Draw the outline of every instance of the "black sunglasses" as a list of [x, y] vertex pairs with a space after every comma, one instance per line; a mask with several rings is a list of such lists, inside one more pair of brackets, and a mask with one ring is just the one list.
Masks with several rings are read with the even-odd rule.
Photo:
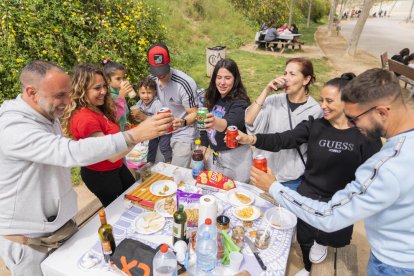
[[362, 116], [377, 108], [377, 106], [375, 106], [358, 115], [353, 117], [351, 116], [349, 116], [345, 114], [346, 119], [350, 122], [348, 123], [350, 123], [355, 126], [356, 125], [356, 121]]

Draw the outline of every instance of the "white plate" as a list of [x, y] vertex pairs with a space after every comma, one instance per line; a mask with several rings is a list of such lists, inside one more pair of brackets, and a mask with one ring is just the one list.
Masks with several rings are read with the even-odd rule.
[[[165, 218], [157, 213], [155, 212], [147, 212], [141, 214], [135, 218], [134, 222], [135, 230], [137, 233], [146, 234], [152, 234], [157, 232], [163, 228], [165, 224]], [[146, 216], [150, 216], [153, 215], [157, 215], [158, 217], [159, 218], [153, 220], [147, 221], [145, 219]], [[149, 227], [144, 227], [149, 224], [150, 225], [152, 226]]]
[[286, 209], [282, 207], [274, 207], [267, 210], [266, 211], [264, 215], [266, 222], [268, 223], [270, 222], [272, 227], [276, 229], [285, 230], [293, 228], [297, 223], [297, 218], [293, 213]]
[[[250, 205], [251, 206], [242, 206], [236, 207], [233, 209], [233, 213], [235, 217], [243, 221], [252, 221], [260, 217], [260, 209], [254, 206]], [[249, 208], [249, 207], [253, 208], [253, 212], [252, 216], [251, 216], [247, 218], [241, 217], [236, 213], [239, 211], [245, 208]]]
[[[153, 195], [160, 196], [168, 196], [173, 194], [176, 193], [177, 187], [176, 183], [174, 181], [168, 180], [159, 180], [155, 182], [150, 186], [150, 191]], [[165, 191], [164, 192], [165, 187], [167, 187], [169, 188]]]
[[[159, 214], [164, 217], [170, 218], [173, 217], [173, 214], [171, 214], [164, 209], [164, 204], [166, 199], [164, 198], [165, 199], [158, 200], [155, 205], [154, 208], [155, 211]], [[174, 203], [176, 206], [176, 200], [174, 197]]]
[[[227, 198], [228, 202], [234, 206], [247, 206], [253, 203], [255, 199], [255, 195], [250, 192], [244, 189], [237, 188], [235, 189], [229, 190], [227, 193]], [[241, 194], [250, 198], [250, 201], [245, 203], [242, 202], [237, 198], [236, 193]]]

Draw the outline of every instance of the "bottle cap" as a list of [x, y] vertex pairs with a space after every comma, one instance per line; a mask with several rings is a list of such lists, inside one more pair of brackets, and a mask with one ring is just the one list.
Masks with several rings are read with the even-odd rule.
[[212, 222], [210, 218], [206, 218], [205, 223], [205, 224], [210, 225], [211, 225]]
[[105, 211], [106, 210], [102, 209], [100, 210], [99, 211], [99, 216], [102, 216], [100, 217], [105, 216]]
[[160, 250], [162, 253], [166, 253], [168, 251], [169, 247], [167, 244], [162, 244], [160, 248]]
[[196, 145], [201, 145], [201, 140], [200, 139], [196, 139], [195, 142]]

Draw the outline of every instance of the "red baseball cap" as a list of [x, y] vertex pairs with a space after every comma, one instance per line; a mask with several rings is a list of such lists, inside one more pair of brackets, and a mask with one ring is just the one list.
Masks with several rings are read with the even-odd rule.
[[167, 75], [170, 71], [170, 64], [169, 66], [170, 60], [169, 51], [166, 45], [159, 43], [152, 45], [149, 49], [147, 53], [148, 63], [149, 61], [149, 67], [152, 75], [156, 76]]

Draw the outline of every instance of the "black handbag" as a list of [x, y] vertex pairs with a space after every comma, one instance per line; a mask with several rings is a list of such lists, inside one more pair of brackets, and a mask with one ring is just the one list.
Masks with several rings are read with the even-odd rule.
[[[153, 276], [153, 267], [152, 263], [155, 255], [158, 251], [161, 245], [154, 249], [147, 245], [139, 241], [131, 239], [124, 239], [116, 248], [111, 258], [112, 263], [120, 270], [128, 275], [139, 276]], [[178, 275], [185, 271], [185, 268], [180, 266], [177, 262]]]

